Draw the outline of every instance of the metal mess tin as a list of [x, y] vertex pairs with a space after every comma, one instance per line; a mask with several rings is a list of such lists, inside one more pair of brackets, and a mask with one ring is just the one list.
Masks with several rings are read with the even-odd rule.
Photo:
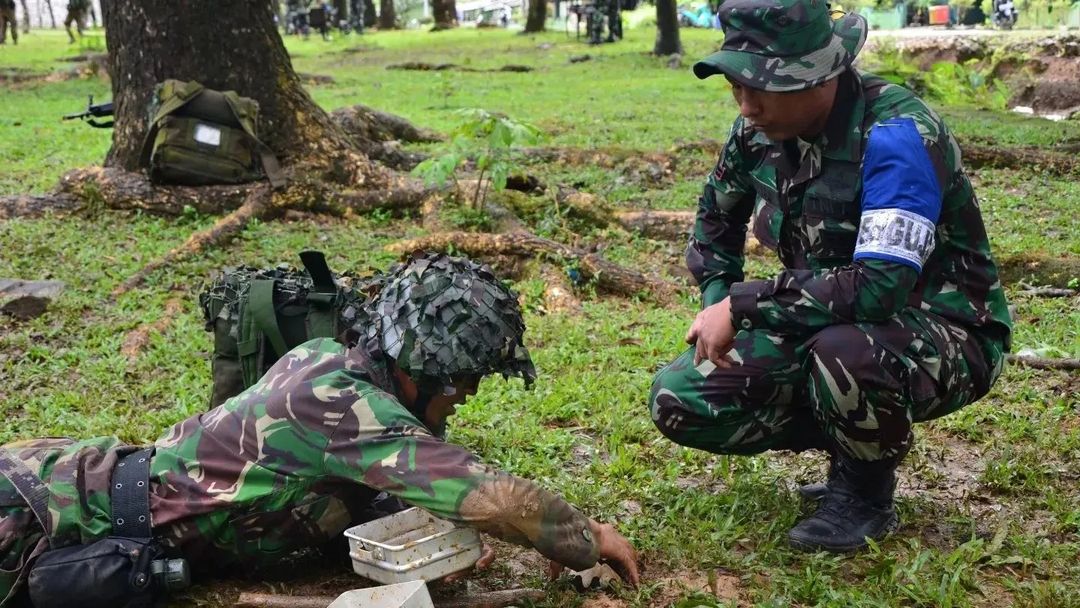
[[420, 508], [411, 508], [401, 512], [350, 528], [344, 532], [349, 541], [350, 553], [354, 571], [361, 576], [381, 583], [388, 584], [419, 580], [431, 581], [468, 568], [475, 564], [482, 554], [480, 535], [475, 529], [457, 526], [450, 522], [437, 518]]
[[328, 608], [433, 608], [433, 604], [424, 581], [414, 581], [412, 582], [349, 591], [340, 595]]

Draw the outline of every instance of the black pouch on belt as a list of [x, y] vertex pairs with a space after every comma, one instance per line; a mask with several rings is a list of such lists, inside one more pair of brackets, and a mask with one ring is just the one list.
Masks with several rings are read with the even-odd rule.
[[89, 544], [63, 547], [49, 550], [36, 559], [28, 578], [29, 595], [34, 608], [56, 608], [76, 606], [84, 608], [150, 608], [163, 599], [168, 590], [185, 586], [188, 581], [186, 565], [180, 560], [164, 560], [161, 548], [152, 537], [149, 503], [149, 469], [153, 448], [133, 452], [123, 457], [114, 469], [110, 494], [112, 505], [112, 535]]

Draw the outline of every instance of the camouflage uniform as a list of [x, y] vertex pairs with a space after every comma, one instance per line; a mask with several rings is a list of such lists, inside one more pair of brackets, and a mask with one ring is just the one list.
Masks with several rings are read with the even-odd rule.
[[[374, 280], [383, 288], [357, 312], [358, 323], [346, 334], [350, 348], [325, 337], [304, 343], [278, 360], [256, 384], [216, 408], [178, 423], [156, 441], [150, 470], [152, 531], [171, 555], [188, 557], [194, 569], [216, 570], [233, 565], [249, 568], [276, 563], [302, 549], [326, 546], [350, 525], [369, 519], [369, 506], [383, 492], [442, 517], [535, 549], [549, 558], [579, 570], [595, 564], [599, 553], [587, 518], [562, 499], [531, 482], [482, 464], [471, 452], [442, 440], [442, 429], [428, 429], [414, 399], [412, 411], [395, 396], [402, 393], [389, 362], [408, 375], [419, 390], [452, 395], [454, 378], [477, 378], [493, 373], [522, 377], [528, 385], [536, 375], [521, 338], [525, 328], [514, 296], [484, 267], [443, 255], [415, 255], [411, 261]], [[111, 534], [109, 486], [119, 452], [126, 447], [113, 437], [79, 442], [57, 438], [6, 445], [47, 483], [52, 530], [58, 546], [88, 543]], [[41, 527], [4, 476], [0, 476], [0, 598], [10, 598], [20, 588], [28, 564], [48, 546]]]
[[[881, 539], [899, 524], [893, 501], [897, 466], [910, 448], [912, 423], [946, 415], [984, 395], [999, 375], [1010, 338], [1010, 318], [974, 193], [962, 166], [958, 145], [940, 118], [910, 91], [849, 67], [866, 39], [867, 22], [856, 14], [831, 19], [828, 4], [819, 0], [728, 0], [717, 13], [726, 33], [722, 49], [693, 66], [699, 79], [723, 73], [750, 101], [740, 112], [765, 116], [790, 108], [783, 95], [835, 83], [835, 97], [825, 112], [811, 104], [801, 129], [809, 130], [820, 115], [826, 125], [810, 141], [798, 136], [775, 142], [740, 116], [700, 199], [696, 223], [687, 250], [688, 265], [702, 289], [704, 306], [727, 302], [735, 332], [728, 356], [734, 365], [720, 369], [707, 359], [695, 367], [692, 349], [657, 374], [650, 396], [652, 419], [664, 434], [678, 443], [719, 453], [751, 454], [770, 449], [827, 449], [831, 455], [828, 484], [802, 488], [805, 494], [823, 499], [817, 510], [788, 533], [795, 548], [844, 552], [866, 547], [866, 538]], [[760, 243], [776, 251], [785, 269], [774, 280], [744, 281], [743, 253], [748, 222]], [[721, 307], [707, 319], [726, 317]]]
[[10, 26], [12, 41], [14, 45], [18, 43], [18, 26], [16, 18], [16, 7], [15, 0], [0, 0], [0, 44], [6, 44], [7, 28]]
[[[315, 339], [289, 352], [253, 387], [215, 409], [180, 422], [158, 439], [151, 469], [151, 507], [154, 532], [173, 555], [189, 557], [196, 568], [215, 569], [238, 564], [251, 565], [274, 562], [302, 548], [323, 546], [342, 533], [379, 492], [383, 491], [444, 518], [475, 527], [500, 538], [533, 547], [547, 557], [575, 568], [590, 567], [598, 557], [586, 517], [560, 498], [533, 483], [482, 464], [473, 454], [436, 436], [392, 395], [396, 389], [386, 370], [355, 348], [348, 349], [329, 339]], [[49, 439], [7, 445], [49, 484], [50, 510], [56, 535], [65, 541], [87, 543], [111, 533], [108, 487], [117, 450], [124, 446], [113, 437], [77, 442]], [[9, 594], [25, 563], [46, 547], [40, 527], [26, 506], [0, 506], [0, 597]], [[10, 482], [0, 477], [0, 494], [12, 494]]]
[[[756, 453], [762, 450], [807, 447], [799, 431], [818, 422], [845, 451], [860, 459], [875, 460], [904, 450], [911, 424], [947, 414], [983, 396], [1000, 372], [1010, 333], [1009, 315], [974, 193], [960, 163], [960, 150], [939, 117], [908, 90], [852, 69], [841, 75], [838, 101], [819, 140], [788, 145], [772, 142], [737, 118], [720, 159], [705, 186], [687, 253], [688, 265], [702, 289], [705, 307], [731, 296], [732, 316], [739, 330], [731, 356], [741, 365], [719, 370], [706, 361], [695, 369], [692, 349], [657, 374], [650, 399], [653, 420], [666, 435], [680, 443], [720, 453]], [[929, 155], [935, 175], [910, 176], [944, 183], [933, 249], [922, 268], [879, 257], [855, 257], [865, 205], [862, 181], [868, 168], [862, 156], [872, 132], [911, 120]], [[743, 250], [748, 221], [760, 243], [776, 251], [786, 270], [770, 281], [743, 281]]]
[[71, 29], [71, 25], [74, 24], [80, 37], [82, 36], [87, 14], [90, 9], [90, 0], [70, 0], [67, 9], [67, 14], [64, 23], [65, 28], [69, 36], [70, 43], [74, 43], [76, 39]]

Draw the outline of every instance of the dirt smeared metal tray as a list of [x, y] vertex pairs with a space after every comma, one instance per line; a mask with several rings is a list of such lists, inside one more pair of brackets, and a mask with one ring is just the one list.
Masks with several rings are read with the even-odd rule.
[[421, 581], [409, 582], [349, 591], [340, 595], [328, 608], [433, 608], [433, 604], [425, 583]]
[[438, 518], [419, 508], [411, 508], [401, 512], [350, 528], [344, 534], [348, 538], [353, 569], [357, 574], [378, 582], [386, 584], [420, 580], [431, 581], [471, 567], [480, 558], [482, 550], [479, 533], [471, 528], [459, 527], [452, 523]]

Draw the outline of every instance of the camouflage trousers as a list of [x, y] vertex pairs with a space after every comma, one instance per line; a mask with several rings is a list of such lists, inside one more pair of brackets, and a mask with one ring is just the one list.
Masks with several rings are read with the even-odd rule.
[[949, 414], [985, 395], [1002, 369], [1003, 348], [937, 316], [910, 307], [883, 324], [832, 325], [810, 336], [780, 335], [767, 330], [738, 331], [729, 355], [736, 365], [720, 369], [707, 360], [694, 367], [693, 347], [656, 374], [649, 399], [652, 420], [664, 435], [679, 444], [722, 454], [753, 454], [772, 449], [804, 449], [833, 447], [854, 458], [879, 461], [907, 450], [912, 424]]

